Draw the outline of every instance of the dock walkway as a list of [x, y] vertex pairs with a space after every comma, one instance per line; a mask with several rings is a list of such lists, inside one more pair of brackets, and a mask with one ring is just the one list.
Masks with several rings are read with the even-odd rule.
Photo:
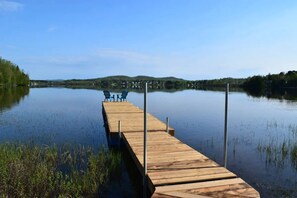
[[[228, 170], [192, 148], [166, 132], [166, 125], [158, 119], [148, 113], [147, 120], [148, 129], [147, 140], [147, 161], [148, 187], [152, 193], [152, 197], [219, 197], [260, 197], [259, 193], [244, 181]], [[141, 174], [143, 173], [143, 110], [128, 102], [103, 102], [103, 113], [105, 114], [107, 127], [108, 131], [113, 134], [118, 134], [118, 121], [121, 120], [121, 125], [122, 137], [133, 159]], [[174, 129], [170, 127], [170, 132], [173, 133]]]

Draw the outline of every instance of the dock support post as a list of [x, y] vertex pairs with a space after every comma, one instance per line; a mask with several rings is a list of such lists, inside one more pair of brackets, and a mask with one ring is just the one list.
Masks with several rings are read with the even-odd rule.
[[143, 197], [146, 198], [147, 196], [147, 163], [147, 83], [146, 81], [144, 88], [144, 151], [143, 168], [144, 166], [143, 173]]
[[169, 133], [169, 117], [166, 117], [166, 132]]
[[121, 134], [121, 121], [119, 119], [118, 124], [118, 129], [119, 137], [120, 139], [122, 135]]
[[121, 131], [121, 122], [119, 119], [118, 124], [118, 133], [119, 137], [117, 138], [119, 138], [119, 142], [118, 143], [120, 148], [121, 144], [121, 140], [122, 136]]
[[229, 84], [226, 84], [225, 97], [225, 115], [224, 132], [224, 166], [226, 169], [227, 165], [227, 153], [228, 147], [227, 143], [228, 139], [228, 100], [229, 88]]

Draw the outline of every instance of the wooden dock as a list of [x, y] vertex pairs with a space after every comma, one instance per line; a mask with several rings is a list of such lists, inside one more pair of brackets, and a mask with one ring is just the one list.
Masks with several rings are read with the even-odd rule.
[[[166, 133], [166, 125], [158, 119], [148, 113], [147, 122], [148, 127], [147, 144], [147, 159], [148, 187], [152, 193], [152, 197], [206, 197], [260, 197], [259, 193], [244, 181], [231, 172], [179, 140], [171, 135]], [[128, 102], [103, 102], [103, 112], [106, 118], [106, 122], [109, 132], [114, 134], [118, 134], [118, 121], [121, 120], [122, 125], [121, 129], [122, 133], [122, 137], [141, 174], [143, 173], [143, 111], [139, 108]], [[170, 132], [173, 133], [174, 129], [170, 127]]]
[[[144, 126], [143, 125], [144, 121], [143, 120], [143, 110], [128, 102], [103, 102], [103, 110], [105, 111], [105, 115], [107, 120], [108, 129], [111, 135], [118, 135], [118, 122], [120, 119], [122, 127], [122, 131], [126, 133], [129, 132], [136, 132], [143, 131]], [[148, 125], [147, 126], [149, 132], [156, 131], [165, 131], [166, 129], [166, 124], [162, 122], [158, 119], [148, 113], [147, 116]], [[169, 131], [172, 135], [174, 131], [170, 126]]]

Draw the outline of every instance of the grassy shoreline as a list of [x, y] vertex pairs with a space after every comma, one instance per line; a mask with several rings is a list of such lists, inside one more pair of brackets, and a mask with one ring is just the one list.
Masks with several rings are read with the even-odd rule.
[[40, 146], [32, 144], [6, 143], [0, 144], [0, 191], [1, 197], [95, 197], [99, 195], [101, 190], [109, 179], [109, 177], [119, 168], [121, 155], [113, 151], [109, 151], [102, 149], [95, 151], [92, 148], [79, 145], [75, 145], [51, 146], [44, 145]]

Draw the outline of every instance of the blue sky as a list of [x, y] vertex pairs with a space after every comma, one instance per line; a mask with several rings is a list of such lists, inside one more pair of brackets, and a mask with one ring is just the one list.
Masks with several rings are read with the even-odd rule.
[[149, 0], [77, 0], [73, 1], [67, 0], [0, 0], [0, 56], [17, 64], [33, 79], [56, 79], [93, 78], [114, 75], [126, 75], [130, 76], [147, 75], [159, 77], [166, 76], [174, 76], [186, 79], [207, 79], [229, 77], [246, 77], [258, 74], [278, 73], [282, 71], [296, 70], [297, 62], [297, 1], [293, 0]]

